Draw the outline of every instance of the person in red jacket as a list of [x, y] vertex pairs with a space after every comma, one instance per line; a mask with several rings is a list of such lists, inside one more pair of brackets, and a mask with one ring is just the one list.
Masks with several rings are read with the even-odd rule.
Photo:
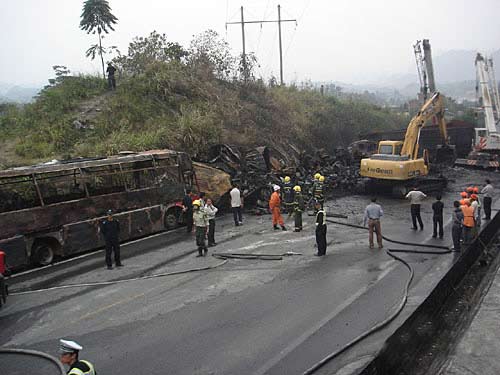
[[269, 207], [272, 213], [272, 220], [273, 226], [275, 230], [279, 230], [278, 224], [280, 225], [282, 230], [285, 231], [286, 229], [283, 218], [281, 214], [281, 207], [280, 188], [278, 185], [274, 185], [273, 188], [274, 192], [271, 195], [269, 203]]

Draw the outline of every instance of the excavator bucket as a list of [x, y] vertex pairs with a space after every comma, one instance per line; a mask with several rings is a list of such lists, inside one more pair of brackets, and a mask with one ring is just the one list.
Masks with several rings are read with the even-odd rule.
[[454, 145], [438, 145], [437, 149], [436, 150], [436, 158], [435, 163], [440, 164], [452, 166], [454, 164], [456, 157], [456, 149]]

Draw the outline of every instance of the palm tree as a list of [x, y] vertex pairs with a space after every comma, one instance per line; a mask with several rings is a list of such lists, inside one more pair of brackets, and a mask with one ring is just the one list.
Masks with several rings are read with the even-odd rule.
[[97, 51], [101, 58], [104, 79], [105, 78], [105, 74], [103, 54], [104, 50], [102, 46], [102, 41], [101, 32], [109, 33], [108, 29], [114, 31], [113, 25], [116, 24], [118, 19], [111, 13], [111, 9], [107, 0], [85, 0], [81, 16], [80, 28], [90, 34], [90, 33], [95, 34], [97, 30], [99, 43], [90, 47], [86, 54], [87, 57], [91, 56], [94, 60]]

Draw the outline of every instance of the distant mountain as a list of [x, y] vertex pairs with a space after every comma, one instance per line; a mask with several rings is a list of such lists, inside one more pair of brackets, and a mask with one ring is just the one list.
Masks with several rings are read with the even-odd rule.
[[41, 87], [26, 87], [14, 85], [10, 85], [5, 83], [0, 83], [0, 102], [28, 103], [32, 101], [34, 96], [36, 96], [41, 89]]
[[[446, 95], [460, 101], [465, 100], [474, 101], [476, 98], [475, 86], [476, 82], [476, 75], [474, 62], [476, 57], [477, 52], [470, 50], [452, 50], [437, 55], [433, 60], [437, 89]], [[415, 74], [396, 74], [376, 79], [376, 83], [368, 84], [351, 84], [339, 82], [332, 82], [337, 86], [341, 86], [344, 92], [361, 93], [365, 91], [376, 94], [382, 99], [387, 100], [388, 98], [397, 103], [411, 98], [415, 98], [420, 90], [416, 71], [415, 67]], [[487, 58], [493, 57], [496, 72], [497, 80], [500, 79], [500, 49]]]
[[[477, 53], [483, 51], [461, 50], [451, 50], [434, 57], [434, 65], [436, 81], [439, 82], [445, 83], [461, 81], [475, 81], [476, 79], [475, 65], [474, 64]], [[498, 50], [491, 55], [488, 55], [488, 58], [493, 58], [494, 64], [497, 74], [500, 74], [500, 50]]]

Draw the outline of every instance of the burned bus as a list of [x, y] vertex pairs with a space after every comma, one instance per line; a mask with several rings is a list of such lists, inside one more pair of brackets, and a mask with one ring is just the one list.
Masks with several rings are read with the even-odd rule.
[[0, 171], [0, 249], [5, 251], [9, 267], [15, 269], [27, 265], [46, 265], [51, 263], [55, 257], [66, 257], [103, 246], [104, 242], [99, 232], [99, 223], [105, 215], [108, 209], [112, 209], [121, 224], [120, 240], [124, 241], [144, 236], [167, 229], [174, 228], [183, 221], [181, 202], [187, 186], [197, 186], [196, 177], [191, 159], [186, 153], [167, 150], [154, 151], [96, 159], [75, 160]]

